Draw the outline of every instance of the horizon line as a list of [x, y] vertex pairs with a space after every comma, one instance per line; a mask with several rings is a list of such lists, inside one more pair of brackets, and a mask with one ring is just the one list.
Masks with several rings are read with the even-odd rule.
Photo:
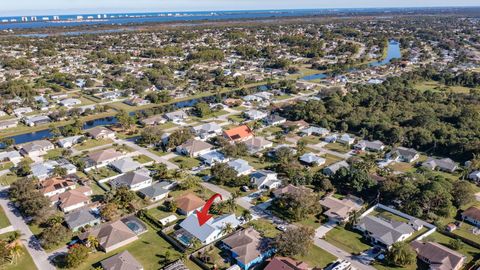
[[[165, 13], [203, 12], [236, 12], [259, 11], [288, 11], [329, 10], [351, 10], [374, 9], [425, 9], [448, 8], [480, 8], [480, 5], [465, 5], [455, 6], [447, 5], [443, 6], [394, 6], [390, 7], [386, 6], [382, 7], [381, 6], [363, 7], [330, 7], [308, 8], [299, 8], [259, 9], [216, 9], [194, 10], [181, 10], [159, 11], [144, 11], [140, 10], [134, 11], [114, 11], [116, 10], [106, 11], [100, 8], [96, 12], [92, 9], [88, 8], [82, 9], [78, 9], [78, 11], [74, 11], [70, 9], [65, 9], [57, 10], [51, 9], [39, 10], [37, 14], [32, 14], [33, 10], [18, 10], [0, 11], [0, 17], [10, 17], [33, 16], [57, 16], [62, 15], [66, 16], [71, 15], [78, 15], [105, 14], [109, 14], [113, 15], [118, 14], [129, 14], [142, 13], [146, 14]], [[16, 15], [8, 15], [8, 13], [16, 13]], [[28, 15], [19, 13], [20, 12], [28, 13]]]

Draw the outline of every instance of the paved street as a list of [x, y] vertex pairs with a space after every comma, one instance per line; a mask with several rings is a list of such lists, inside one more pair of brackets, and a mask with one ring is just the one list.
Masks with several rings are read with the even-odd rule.
[[55, 268], [49, 262], [49, 256], [43, 249], [37, 239], [26, 224], [22, 217], [18, 211], [8, 199], [8, 196], [5, 188], [3, 186], [3, 190], [0, 191], [0, 204], [13, 227], [17, 230], [22, 234], [21, 238], [24, 243], [26, 248], [28, 252], [32, 258], [37, 268], [41, 270], [54, 270]]

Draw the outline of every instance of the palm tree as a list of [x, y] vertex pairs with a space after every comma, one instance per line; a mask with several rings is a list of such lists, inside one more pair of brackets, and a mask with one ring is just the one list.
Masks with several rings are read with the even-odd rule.
[[19, 257], [23, 255], [23, 249], [21, 245], [17, 244], [14, 245], [10, 247], [10, 252], [12, 259], [11, 263], [14, 264], [16, 264], [18, 260]]
[[96, 249], [99, 247], [99, 242], [97, 238], [95, 236], [91, 235], [89, 236], [88, 236], [87, 240], [91, 248]]
[[237, 205], [234, 198], [233, 197], [231, 198], [226, 201], [226, 205], [228, 209], [228, 211], [232, 213], [236, 211]]
[[253, 217], [251, 213], [248, 209], [244, 209], [241, 216], [242, 216], [242, 217], [246, 222], [250, 222], [248, 221], [252, 220]]
[[226, 235], [232, 233], [235, 229], [231, 223], [227, 223], [222, 227], [221, 231], [221, 235]]

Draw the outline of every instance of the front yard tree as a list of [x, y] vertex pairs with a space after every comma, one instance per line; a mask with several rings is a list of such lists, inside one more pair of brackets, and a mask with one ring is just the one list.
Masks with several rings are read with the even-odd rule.
[[291, 228], [287, 229], [287, 231], [277, 236], [274, 241], [274, 244], [277, 249], [278, 253], [285, 256], [307, 255], [310, 249], [313, 244], [313, 239], [315, 234], [315, 230], [313, 228], [305, 226], [299, 226], [301, 227]]
[[123, 110], [119, 112], [116, 117], [118, 121], [118, 122], [124, 130], [128, 130], [136, 123], [135, 118], [130, 115], [125, 111], [124, 112]]
[[416, 254], [412, 247], [407, 243], [405, 242], [398, 242], [393, 244], [390, 250], [388, 251], [387, 256], [387, 261], [392, 265], [396, 266], [401, 267], [414, 264], [416, 261]]
[[66, 259], [67, 266], [70, 268], [75, 268], [77, 267], [87, 259], [90, 251], [89, 248], [84, 245], [80, 244], [76, 244], [69, 249]]

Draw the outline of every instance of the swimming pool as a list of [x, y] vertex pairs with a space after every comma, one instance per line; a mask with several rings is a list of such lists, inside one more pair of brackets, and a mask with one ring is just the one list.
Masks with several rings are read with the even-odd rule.
[[147, 229], [145, 225], [138, 219], [136, 217], [130, 216], [132, 217], [129, 217], [122, 219], [122, 222], [131, 230], [135, 233], [138, 234], [140, 234], [146, 231]]

